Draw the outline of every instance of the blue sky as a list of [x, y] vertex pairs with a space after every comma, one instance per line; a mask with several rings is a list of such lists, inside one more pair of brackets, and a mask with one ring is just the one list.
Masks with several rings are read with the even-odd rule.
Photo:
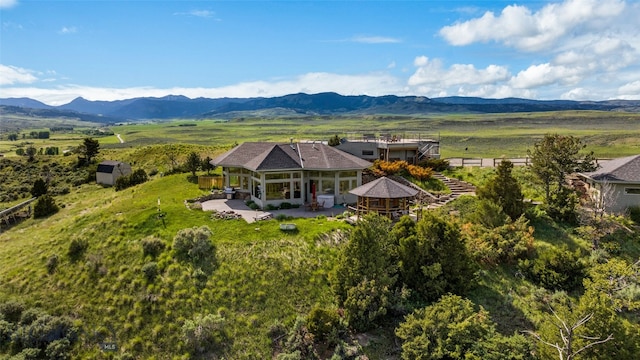
[[493, 98], [516, 97], [539, 99], [573, 99], [577, 100], [640, 99], [640, 2], [628, 0], [488, 1], [194, 1], [49, 1], [0, 0], [0, 97], [29, 97], [54, 105], [64, 104], [79, 96], [92, 100], [112, 100], [144, 96], [184, 95], [190, 97], [271, 97], [300, 92], [313, 93], [331, 91], [346, 95], [368, 95], [477, 96]]

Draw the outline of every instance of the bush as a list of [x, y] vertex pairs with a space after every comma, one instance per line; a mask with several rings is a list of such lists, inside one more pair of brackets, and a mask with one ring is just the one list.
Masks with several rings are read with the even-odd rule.
[[211, 231], [207, 226], [181, 229], [174, 238], [173, 249], [177, 258], [184, 261], [189, 261], [198, 266], [209, 269], [215, 265], [215, 247], [210, 239]]
[[46, 217], [50, 215], [55, 214], [60, 208], [57, 206], [53, 197], [45, 194], [40, 197], [36, 202], [34, 206], [34, 218], [39, 218]]
[[0, 304], [0, 317], [6, 321], [12, 323], [18, 323], [25, 308], [24, 304], [20, 302], [13, 301], [10, 301]]
[[143, 256], [147, 256], [156, 257], [162, 253], [165, 249], [165, 245], [163, 241], [153, 236], [150, 236], [142, 239], [141, 243], [143, 250]]
[[629, 218], [637, 224], [640, 224], [640, 206], [632, 206], [627, 209], [629, 216]]
[[143, 169], [139, 169], [128, 175], [121, 176], [116, 179], [115, 190], [118, 191], [123, 190], [129, 187], [144, 183], [149, 179], [146, 173]]
[[149, 262], [142, 266], [142, 271], [145, 277], [148, 282], [152, 282], [158, 274], [158, 267], [156, 262]]
[[307, 327], [310, 333], [312, 333], [316, 339], [321, 341], [328, 340], [333, 344], [337, 339], [331, 339], [331, 337], [335, 337], [340, 333], [344, 332], [345, 329], [342, 326], [339, 315], [336, 309], [328, 309], [315, 305], [307, 316]]
[[421, 161], [418, 165], [420, 166], [433, 169], [433, 171], [440, 172], [448, 169], [450, 164], [448, 160], [442, 159], [430, 159], [432, 158]]
[[288, 202], [282, 202], [279, 207], [281, 209], [290, 209], [292, 208], [292, 204]]
[[527, 259], [519, 261], [519, 267], [526, 277], [533, 282], [548, 289], [571, 291], [576, 289], [580, 286], [585, 275], [585, 265], [579, 250], [571, 252], [565, 248], [553, 248], [540, 253], [537, 258], [531, 260]]
[[89, 245], [87, 240], [82, 238], [73, 238], [69, 244], [68, 250], [67, 254], [72, 261], [77, 261], [83, 256]]
[[47, 260], [46, 266], [48, 274], [53, 274], [55, 271], [57, 267], [58, 263], [58, 256], [56, 254], [52, 254]]
[[388, 286], [374, 280], [364, 280], [355, 286], [347, 289], [347, 297], [344, 303], [347, 321], [349, 325], [357, 331], [366, 331], [376, 326], [381, 319], [387, 314], [387, 310], [392, 305], [390, 300], [391, 294], [390, 290]]
[[220, 314], [208, 314], [206, 315], [198, 315], [192, 320], [186, 320], [182, 328], [183, 341], [187, 351], [195, 355], [219, 351], [227, 338], [225, 331], [225, 320]]

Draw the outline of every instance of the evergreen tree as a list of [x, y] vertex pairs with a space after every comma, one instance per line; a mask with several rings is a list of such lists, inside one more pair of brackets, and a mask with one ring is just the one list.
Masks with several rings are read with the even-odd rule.
[[396, 265], [394, 261], [395, 248], [391, 234], [391, 222], [385, 217], [374, 215], [368, 215], [361, 220], [351, 234], [347, 243], [340, 253], [337, 266], [331, 278], [332, 288], [338, 299], [339, 305], [345, 307], [349, 324], [359, 330], [364, 330], [368, 327], [374, 326], [376, 321], [386, 313], [387, 308], [391, 305], [389, 299], [396, 281]]
[[38, 197], [47, 193], [48, 189], [46, 182], [41, 178], [38, 178], [34, 183], [30, 192], [33, 197]]
[[94, 158], [98, 155], [100, 147], [98, 140], [89, 137], [84, 139], [82, 144], [79, 147], [79, 152], [83, 155], [86, 164], [90, 164]]
[[412, 289], [417, 291], [427, 300], [434, 300], [448, 292], [461, 294], [467, 289], [474, 272], [471, 259], [467, 254], [460, 230], [457, 225], [428, 211], [416, 225], [416, 234], [400, 239], [399, 254], [400, 263], [399, 264], [401, 280]]
[[565, 177], [571, 173], [593, 171], [596, 167], [593, 152], [585, 154], [580, 154], [580, 151], [585, 147], [579, 138], [555, 134], [546, 134], [542, 141], [535, 143], [533, 151], [528, 151], [532, 164], [531, 168], [534, 173], [542, 183], [545, 191], [545, 199], [548, 204], [553, 194], [560, 191], [564, 187]]
[[402, 359], [410, 360], [419, 359], [464, 359], [468, 357], [477, 343], [485, 340], [495, 333], [494, 326], [490, 319], [489, 314], [481, 306], [477, 312], [472, 302], [459, 296], [450, 294], [444, 296], [437, 302], [425, 308], [419, 309], [406, 317], [404, 322], [396, 329], [396, 334], [402, 341]]
[[513, 164], [508, 160], [504, 159], [496, 169], [496, 176], [485, 185], [477, 189], [477, 196], [481, 199], [487, 199], [495, 203], [501, 207], [503, 212], [509, 216], [513, 220], [515, 220], [524, 213], [524, 198], [520, 184], [512, 175]]
[[186, 169], [191, 172], [193, 177], [197, 176], [196, 175], [196, 171], [201, 167], [202, 161], [199, 155], [195, 152], [191, 152], [188, 156], [187, 158], [186, 165]]

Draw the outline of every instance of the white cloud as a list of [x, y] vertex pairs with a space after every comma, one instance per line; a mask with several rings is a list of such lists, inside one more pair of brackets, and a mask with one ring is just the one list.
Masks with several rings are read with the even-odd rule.
[[16, 5], [17, 5], [18, 1], [16, 0], [0, 0], [0, 9], [6, 8], [10, 8]]
[[28, 84], [37, 81], [37, 77], [33, 75], [33, 71], [26, 69], [13, 66], [9, 66], [0, 64], [0, 85]]
[[74, 26], [69, 26], [71, 27], [64, 26], [57, 32], [60, 34], [64, 35], [69, 34], [73, 34], [77, 32], [77, 28]]
[[377, 36], [354, 36], [354, 37], [348, 40], [349, 41], [359, 43], [373, 44], [394, 43], [399, 43], [402, 41], [399, 39], [391, 37]]
[[408, 84], [412, 86], [419, 86], [430, 85], [444, 87], [449, 87], [459, 85], [468, 85], [491, 84], [506, 80], [511, 76], [506, 67], [491, 65], [483, 69], [476, 69], [474, 65], [470, 64], [453, 64], [447, 69], [444, 68], [441, 60], [437, 59], [431, 60], [423, 55], [414, 59], [414, 65], [418, 68], [412, 76], [408, 79]]
[[172, 15], [183, 16], [188, 16], [204, 18], [210, 18], [214, 17], [216, 13], [212, 11], [208, 10], [190, 10], [192, 11], [182, 12], [177, 12]]
[[621, 99], [636, 100], [640, 100], [640, 80], [638, 80], [622, 85], [618, 90], [618, 94], [617, 98]]
[[304, 74], [293, 78], [248, 82], [213, 88], [185, 88], [181, 87], [165, 88], [141, 87], [117, 88], [103, 88], [74, 85], [59, 86], [52, 88], [22, 87], [4, 87], [0, 90], [4, 97], [29, 97], [51, 105], [61, 105], [81, 96], [89, 100], [104, 100], [108, 101], [138, 97], [160, 97], [173, 94], [180, 94], [191, 98], [202, 97], [216, 98], [227, 97], [272, 97], [301, 92], [311, 93], [328, 92], [336, 92], [346, 95], [363, 95], [378, 96], [392, 94], [401, 94], [404, 90], [403, 85], [399, 79], [386, 73], [377, 73], [354, 75], [345, 75], [319, 72]]
[[511, 5], [504, 8], [500, 14], [496, 16], [493, 12], [487, 12], [481, 17], [443, 27], [440, 31], [440, 35], [451, 44], [460, 46], [480, 42], [496, 41], [512, 47], [527, 51], [535, 51], [543, 49], [551, 49], [559, 39], [565, 36], [570, 36], [574, 33], [591, 32], [616, 27], [616, 17], [622, 14], [626, 6], [625, 2], [620, 0], [566, 0], [561, 3], [554, 3], [546, 5], [537, 12], [533, 12], [525, 6]]

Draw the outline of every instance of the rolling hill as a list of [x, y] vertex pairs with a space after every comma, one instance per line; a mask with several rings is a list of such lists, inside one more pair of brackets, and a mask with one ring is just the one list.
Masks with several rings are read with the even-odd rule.
[[243, 116], [262, 116], [266, 113], [275, 116], [353, 115], [372, 114], [393, 114], [404, 115], [438, 113], [498, 113], [578, 110], [621, 111], [640, 112], [640, 101], [633, 100], [585, 101], [555, 100], [536, 100], [515, 98], [489, 99], [470, 97], [453, 97], [431, 98], [419, 96], [346, 96], [335, 93], [325, 93], [311, 94], [298, 93], [273, 98], [198, 98], [192, 99], [178, 95], [172, 95], [159, 98], [147, 97], [113, 101], [92, 101], [79, 97], [67, 104], [56, 106], [49, 106], [38, 101], [26, 98], [16, 98], [0, 99], [0, 104], [3, 113], [24, 112], [28, 109], [36, 109], [41, 112], [29, 111], [36, 116], [40, 116], [44, 110], [48, 116], [74, 116], [80, 118], [94, 116], [100, 117], [91, 121], [109, 122], [130, 121], [154, 119], [197, 118], [227, 118]]

